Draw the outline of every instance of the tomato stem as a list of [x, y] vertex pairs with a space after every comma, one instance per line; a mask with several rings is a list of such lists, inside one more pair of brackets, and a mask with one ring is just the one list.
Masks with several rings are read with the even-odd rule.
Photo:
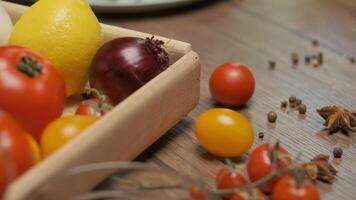
[[299, 170], [300, 172], [305, 170], [302, 166], [298, 164], [293, 164], [295, 165], [291, 165], [281, 170], [272, 170], [272, 171], [269, 175], [262, 178], [256, 181], [246, 185], [242, 185], [235, 188], [227, 189], [215, 189], [211, 190], [211, 192], [216, 194], [223, 195], [229, 195], [233, 194], [237, 192], [241, 189], [245, 189], [258, 188], [265, 185], [266, 184], [277, 177], [290, 173], [296, 170]]
[[21, 58], [17, 66], [20, 71], [25, 74], [29, 77], [35, 77], [41, 74], [42, 72], [42, 66], [35, 60], [28, 56], [25, 56]]
[[94, 97], [98, 99], [98, 102], [96, 103], [89, 100], [87, 100], [83, 101], [84, 104], [93, 108], [94, 108], [95, 113], [93, 113], [97, 116], [101, 116], [101, 112], [105, 112], [110, 111], [113, 107], [105, 102], [106, 98], [106, 96], [102, 94], [96, 89], [92, 88], [87, 88], [89, 89], [86, 89], [83, 96], [89, 96]]

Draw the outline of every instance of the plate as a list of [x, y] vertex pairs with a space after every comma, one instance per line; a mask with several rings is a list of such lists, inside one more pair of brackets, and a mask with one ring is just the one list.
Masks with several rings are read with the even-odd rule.
[[[179, 7], [188, 5], [197, 2], [205, 0], [88, 0], [94, 10], [98, 12], [108, 12], [129, 13], [133, 13], [155, 11], [160, 11]], [[37, 0], [27, 0], [27, 2], [34, 2]]]

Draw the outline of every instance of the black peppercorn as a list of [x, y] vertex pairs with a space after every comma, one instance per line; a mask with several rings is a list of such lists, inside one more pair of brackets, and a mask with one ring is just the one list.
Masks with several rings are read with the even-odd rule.
[[298, 98], [297, 98], [295, 102], [296, 105], [298, 106], [302, 104], [302, 100]]
[[310, 56], [306, 56], [305, 59], [305, 64], [309, 65], [307, 64], [309, 64], [311, 59]]
[[263, 132], [259, 132], [258, 135], [259, 138], [262, 139], [264, 138], [264, 133]]
[[349, 59], [351, 63], [355, 63], [355, 58], [354, 57], [350, 57]]
[[276, 65], [276, 62], [274, 61], [269, 61], [269, 67], [270, 69], [274, 69]]
[[313, 40], [312, 43], [313, 46], [316, 47], [318, 46], [318, 41], [317, 40]]
[[300, 106], [299, 104], [298, 110], [300, 114], [305, 114], [307, 110], [307, 109], [305, 104], [301, 104]]
[[290, 104], [295, 103], [296, 103], [296, 99], [298, 99], [294, 96], [290, 96], [289, 99], [289, 103], [292, 103]]
[[293, 65], [297, 65], [299, 61], [299, 57], [297, 53], [292, 53], [291, 57]]
[[333, 149], [333, 156], [336, 158], [341, 158], [343, 153], [343, 150], [339, 147], [337, 147]]
[[317, 56], [318, 60], [318, 64], [321, 65], [323, 64], [323, 54], [321, 52], [317, 54], [319, 55]]
[[281, 102], [281, 106], [282, 108], [286, 108], [288, 104], [287, 101], [286, 102], [285, 100]]
[[267, 116], [268, 122], [272, 123], [276, 122], [277, 118], [277, 113], [273, 111], [269, 111], [271, 112], [268, 112]]

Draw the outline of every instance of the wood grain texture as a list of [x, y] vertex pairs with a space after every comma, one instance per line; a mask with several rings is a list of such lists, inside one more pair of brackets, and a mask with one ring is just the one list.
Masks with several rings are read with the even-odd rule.
[[[334, 147], [340, 146], [345, 150], [341, 162], [334, 162], [339, 172], [337, 180], [332, 186], [318, 183], [323, 199], [354, 199], [356, 195], [356, 136], [349, 138], [339, 134], [328, 136], [318, 131], [322, 128], [323, 119], [314, 111], [319, 107], [330, 104], [335, 104], [356, 110], [356, 65], [350, 63], [345, 56], [356, 56], [356, 2], [352, 0], [327, 1], [323, 0], [231, 0], [229, 1], [218, 1], [174, 12], [168, 12], [162, 15], [117, 16], [111, 15], [102, 16], [101, 20], [106, 23], [186, 41], [192, 44], [192, 48], [200, 54], [202, 62], [201, 97], [200, 103], [190, 114], [153, 145], [137, 159], [154, 163], [203, 180], [212, 186], [215, 172], [223, 163], [200, 147], [194, 135], [194, 121], [201, 112], [217, 106], [211, 98], [208, 86], [209, 76], [217, 65], [227, 61], [234, 61], [247, 64], [253, 71], [257, 84], [253, 99], [244, 107], [237, 110], [249, 118], [256, 132], [255, 146], [261, 142], [273, 142], [279, 139], [284, 147], [294, 155], [299, 151], [303, 153], [302, 160], [307, 160], [319, 153], [331, 154]], [[306, 54], [322, 51], [325, 58], [325, 64], [318, 69], [302, 64], [292, 69], [290, 58], [292, 52], [297, 52], [303, 59]], [[287, 114], [279, 109], [280, 102], [292, 95], [300, 97], [309, 109], [304, 120], [295, 112]], [[275, 127], [267, 126], [266, 121], [266, 113], [272, 110], [276, 111], [279, 117]], [[277, 64], [275, 70], [268, 70], [268, 60], [274, 60]], [[266, 132], [265, 140], [261, 141], [256, 137], [259, 131]], [[312, 48], [311, 39], [317, 39], [320, 43], [319, 48]]]

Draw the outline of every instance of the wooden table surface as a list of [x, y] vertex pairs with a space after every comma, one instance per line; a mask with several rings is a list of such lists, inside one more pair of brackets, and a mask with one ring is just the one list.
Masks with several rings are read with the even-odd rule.
[[[324, 105], [336, 104], [351, 109], [356, 109], [356, 64], [351, 64], [346, 56], [356, 56], [356, 2], [351, 0], [228, 0], [226, 1], [216, 1], [162, 14], [121, 16], [105, 15], [100, 17], [102, 22], [189, 42], [200, 55], [202, 63], [201, 86], [201, 98], [199, 104], [191, 113], [148, 149], [138, 159], [172, 169], [195, 178], [199, 177], [209, 185], [213, 185], [214, 174], [223, 163], [200, 147], [194, 135], [194, 123], [199, 114], [215, 106], [209, 92], [208, 83], [209, 77], [216, 66], [227, 61], [234, 61], [247, 64], [254, 73], [256, 81], [256, 89], [252, 100], [244, 107], [237, 110], [249, 118], [255, 130], [255, 139], [254, 146], [263, 142], [273, 142], [278, 139], [286, 149], [294, 155], [302, 151], [302, 160], [307, 160], [320, 153], [331, 154], [334, 147], [340, 146], [345, 150], [341, 162], [332, 161], [339, 172], [336, 182], [331, 186], [326, 184], [318, 183], [323, 199], [341, 199], [350, 200], [356, 198], [356, 133], [349, 138], [340, 134], [330, 136], [319, 132], [324, 121], [314, 110]], [[305, 119], [299, 118], [297, 112], [289, 113], [282, 112], [279, 107], [281, 101], [292, 95], [302, 98], [308, 109]], [[304, 55], [323, 51], [325, 62], [322, 67], [315, 68], [304, 65]], [[276, 111], [279, 117], [275, 127], [267, 126], [265, 114], [269, 111]], [[296, 68], [291, 67], [291, 52], [299, 53], [302, 63]], [[269, 70], [268, 65], [269, 60], [277, 61], [275, 70]], [[260, 141], [256, 135], [261, 131], [266, 133], [264, 141]], [[320, 46], [313, 49], [311, 39], [319, 40]]]

